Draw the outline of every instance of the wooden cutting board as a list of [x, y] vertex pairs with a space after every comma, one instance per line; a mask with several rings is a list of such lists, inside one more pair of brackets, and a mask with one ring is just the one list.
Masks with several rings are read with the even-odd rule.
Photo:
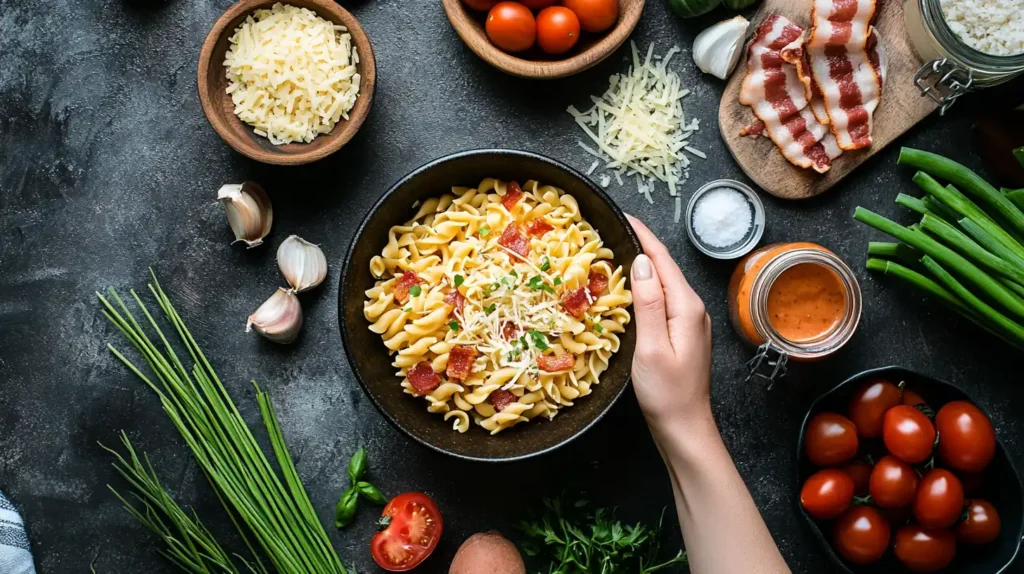
[[[812, 197], [829, 189], [858, 166], [935, 110], [937, 106], [929, 97], [923, 97], [912, 79], [922, 64], [912, 49], [904, 28], [902, 6], [900, 0], [880, 0], [875, 24], [888, 55], [887, 81], [884, 86], [880, 103], [874, 114], [873, 143], [870, 148], [844, 153], [833, 161], [831, 169], [824, 174], [795, 167], [786, 160], [768, 137], [741, 137], [739, 131], [755, 119], [750, 108], [738, 102], [740, 85], [746, 73], [746, 49], [724, 92], [719, 109], [719, 127], [728, 148], [746, 175], [767, 192], [784, 199], [802, 199]], [[751, 32], [770, 14], [779, 13], [806, 29], [810, 22], [811, 0], [766, 0], [751, 20]]]

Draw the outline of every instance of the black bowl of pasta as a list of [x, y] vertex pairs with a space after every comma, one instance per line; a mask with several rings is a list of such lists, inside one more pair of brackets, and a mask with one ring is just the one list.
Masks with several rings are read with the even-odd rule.
[[343, 265], [338, 317], [345, 349], [357, 379], [376, 407], [399, 429], [429, 448], [467, 460], [511, 461], [548, 452], [578, 437], [608, 412], [627, 387], [636, 335], [631, 318], [628, 280], [631, 263], [642, 249], [625, 216], [608, 195], [575, 170], [535, 153], [507, 150], [477, 150], [454, 154], [428, 163], [401, 179], [377, 202], [356, 233]]

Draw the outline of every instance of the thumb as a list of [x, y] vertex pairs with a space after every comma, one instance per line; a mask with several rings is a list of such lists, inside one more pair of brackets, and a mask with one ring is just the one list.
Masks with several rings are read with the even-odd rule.
[[641, 253], [632, 263], [631, 275], [632, 279], [631, 287], [637, 326], [637, 350], [643, 354], [653, 354], [661, 347], [669, 344], [664, 290], [656, 269], [647, 255]]

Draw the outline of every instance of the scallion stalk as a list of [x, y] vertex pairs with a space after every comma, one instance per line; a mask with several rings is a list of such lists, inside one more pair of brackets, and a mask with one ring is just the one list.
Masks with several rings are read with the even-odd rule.
[[1011, 190], [1005, 193], [1006, 197], [1021, 209], [1024, 210], [1024, 189], [1019, 189], [1017, 190]]
[[869, 242], [868, 247], [868, 254], [869, 256], [900, 260], [908, 264], [916, 264], [921, 255], [911, 247], [903, 243], [885, 242]]
[[986, 249], [1000, 257], [1021, 267], [1024, 267], [1024, 258], [1019, 257], [1015, 252], [993, 236], [988, 231], [969, 218], [963, 218], [958, 221], [961, 228], [978, 243]]
[[920, 215], [924, 215], [932, 212], [927, 207], [922, 199], [902, 193], [899, 193], [895, 201], [899, 205], [903, 206]]
[[936, 236], [949, 246], [962, 253], [970, 259], [985, 268], [1020, 284], [1024, 284], [1024, 267], [1019, 267], [987, 251], [981, 246], [959, 230], [933, 215], [925, 214], [921, 221], [922, 228]]

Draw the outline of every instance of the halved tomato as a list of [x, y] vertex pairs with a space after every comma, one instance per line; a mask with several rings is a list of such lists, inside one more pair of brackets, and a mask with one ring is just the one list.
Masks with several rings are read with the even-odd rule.
[[395, 497], [385, 506], [380, 521], [381, 529], [371, 540], [371, 554], [379, 566], [385, 570], [393, 572], [401, 572], [413, 569], [425, 560], [433, 551], [437, 545], [442, 533], [443, 527], [442, 517], [436, 505], [427, 495], [420, 493], [405, 493]]

